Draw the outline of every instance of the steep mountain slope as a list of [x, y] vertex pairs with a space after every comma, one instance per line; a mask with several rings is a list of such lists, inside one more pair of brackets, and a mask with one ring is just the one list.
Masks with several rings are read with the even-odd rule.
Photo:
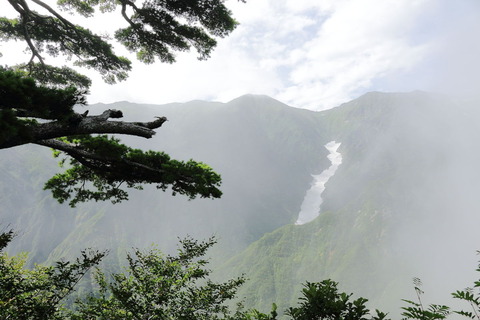
[[[0, 163], [0, 223], [18, 229], [19, 235], [10, 248], [10, 252], [31, 251], [35, 262], [75, 256], [85, 247], [110, 249], [108, 264], [118, 264], [131, 246], [144, 247], [156, 242], [164, 251], [174, 250], [178, 238], [189, 234], [198, 239], [216, 234], [220, 242], [212, 252], [214, 265], [222, 266], [219, 277], [231, 278], [244, 272], [251, 280], [241, 289], [247, 305], [266, 310], [274, 300], [282, 307], [293, 302], [297, 296], [302, 282], [333, 278], [340, 281], [344, 289], [372, 298], [378, 306], [398, 305], [400, 297], [410, 297], [406, 291], [413, 276], [420, 276], [426, 285], [435, 284], [435, 291], [449, 292], [470, 283], [464, 278], [475, 265], [474, 253], [478, 246], [480, 171], [480, 151], [479, 113], [476, 109], [453, 103], [444, 97], [415, 92], [406, 94], [371, 93], [331, 110], [316, 112], [292, 108], [265, 96], [244, 96], [225, 104], [194, 101], [185, 104], [155, 105], [137, 105], [126, 102], [88, 107], [92, 114], [111, 108], [121, 109], [129, 120], [149, 120], [156, 116], [167, 116], [169, 120], [151, 140], [124, 138], [130, 143], [147, 149], [164, 150], [177, 158], [204, 161], [222, 175], [224, 196], [218, 200], [198, 199], [191, 201], [152, 189], [131, 193], [130, 201], [115, 205], [104, 203], [85, 204], [73, 209], [55, 203], [41, 188], [43, 182], [57, 169], [47, 150], [27, 146], [3, 151]], [[333, 140], [339, 142], [343, 161], [326, 185], [320, 216], [309, 224], [294, 226], [305, 194], [312, 181], [312, 174], [318, 174], [330, 165], [324, 145]]]
[[223, 268], [225, 274], [247, 274], [251, 280], [241, 289], [247, 305], [265, 309], [275, 300], [282, 308], [295, 302], [303, 282], [332, 278], [341, 282], [343, 289], [372, 299], [376, 306], [398, 314], [401, 298], [412, 297], [411, 278], [417, 275], [423, 279], [430, 299], [444, 299], [454, 290], [467, 285], [475, 264], [475, 251], [478, 247], [478, 234], [480, 206], [480, 172], [478, 165], [480, 158], [480, 132], [477, 127], [478, 119], [475, 112], [454, 104], [444, 97], [415, 92], [408, 94], [393, 94], [371, 93], [349, 103], [317, 115], [322, 125], [328, 128], [329, 139], [341, 142], [342, 163], [327, 184], [320, 216], [310, 223], [302, 226], [288, 225], [266, 235], [228, 262]]
[[26, 147], [19, 147], [9, 150], [2, 150], [0, 165], [0, 230], [13, 228], [18, 235], [10, 246], [14, 252], [30, 250], [32, 261], [43, 261], [68, 235], [73, 229], [73, 223], [75, 216], [71, 213], [65, 215], [65, 208], [52, 201], [50, 194], [43, 190], [43, 183], [56, 171], [56, 162], [52, 161], [51, 152], [40, 147], [30, 146]]
[[[188, 234], [202, 239], [215, 234], [221, 239], [217, 247], [219, 259], [223, 260], [226, 255], [232, 255], [267, 232], [294, 221], [305, 190], [308, 186], [311, 172], [319, 170], [327, 153], [323, 146], [321, 128], [315, 125], [314, 112], [290, 108], [270, 98], [262, 96], [245, 96], [226, 104], [195, 101], [189, 103], [158, 106], [141, 106], [128, 103], [119, 103], [111, 105], [98, 105], [89, 107], [91, 113], [96, 113], [108, 108], [121, 109], [132, 120], [152, 119], [155, 115], [166, 115], [169, 120], [159, 131], [156, 137], [148, 141], [133, 138], [125, 139], [136, 145], [148, 149], [165, 150], [175, 157], [186, 160], [190, 158], [206, 162], [222, 175], [224, 196], [219, 200], [197, 199], [191, 202], [182, 197], [172, 197], [168, 192], [164, 194], [153, 188], [140, 192], [132, 192], [130, 201], [115, 206], [103, 203], [82, 205], [73, 210], [46, 199], [50, 206], [61, 208], [68, 221], [54, 232], [62, 235], [64, 241], [50, 243], [51, 252], [50, 259], [73, 255], [86, 247], [115, 248], [120, 245], [122, 251], [132, 246], [147, 246], [152, 243], [159, 243], [164, 250], [173, 250], [179, 238]], [[17, 245], [13, 244], [12, 251], [33, 250], [35, 239], [48, 242], [53, 233], [43, 233], [45, 225], [24, 220], [30, 215], [26, 213], [12, 213], [5, 222], [20, 230]], [[23, 170], [25, 182], [31, 179], [42, 180], [34, 172], [27, 174]], [[16, 161], [19, 172], [30, 166]], [[43, 150], [47, 160], [54, 167], [54, 160], [48, 159], [48, 150]], [[45, 160], [41, 159], [36, 165], [42, 168]], [[4, 204], [15, 200], [5, 197]], [[17, 150], [5, 150], [9, 154], [15, 154]], [[37, 181], [33, 188], [42, 189]], [[20, 160], [30, 158], [26, 153]], [[33, 231], [37, 226], [43, 226], [37, 231]], [[55, 224], [56, 219], [46, 220]], [[32, 201], [36, 202], [40, 199], [32, 197]], [[116, 259], [116, 254], [111, 254], [112, 259]]]

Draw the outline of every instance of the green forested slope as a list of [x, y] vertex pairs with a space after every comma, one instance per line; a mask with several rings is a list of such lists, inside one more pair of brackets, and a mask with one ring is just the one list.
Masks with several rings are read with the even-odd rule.
[[[132, 193], [129, 201], [121, 204], [93, 203], [82, 205], [75, 209], [55, 203], [40, 186], [55, 170], [55, 160], [34, 148], [3, 150], [0, 163], [1, 187], [0, 223], [16, 228], [19, 235], [8, 249], [12, 252], [30, 251], [35, 262], [75, 256], [85, 247], [111, 250], [105, 265], [117, 265], [130, 247], [146, 247], [156, 242], [162, 250], [172, 251], [180, 238], [188, 234], [196, 238], [219, 237], [219, 243], [212, 251], [213, 268], [219, 267], [221, 277], [230, 278], [243, 273], [250, 279], [241, 291], [248, 306], [255, 306], [266, 311], [274, 300], [281, 306], [293, 305], [302, 282], [332, 278], [341, 282], [342, 290], [351, 291], [383, 304], [397, 303], [413, 276], [421, 276], [426, 284], [453, 272], [458, 275], [445, 282], [446, 289], [435, 287], [435, 291], [449, 292], [462, 286], [465, 275], [457, 270], [473, 270], [478, 240], [480, 173], [478, 112], [439, 96], [417, 92], [406, 94], [371, 93], [331, 110], [316, 112], [292, 108], [265, 96], [244, 96], [225, 104], [196, 101], [182, 104], [141, 106], [125, 102], [88, 107], [93, 115], [109, 108], [121, 109], [129, 120], [148, 121], [154, 116], [167, 116], [169, 120], [150, 141], [130, 138], [137, 146], [166, 151], [176, 158], [204, 161], [222, 175], [224, 196], [218, 200], [198, 199], [191, 201], [152, 189]], [[324, 145], [333, 140], [339, 141], [343, 162], [325, 187], [321, 215], [310, 224], [294, 226], [304, 196], [312, 180], [312, 174], [318, 174], [330, 165]]]
[[[49, 198], [47, 193], [41, 191], [41, 184], [55, 168], [55, 160], [49, 158], [48, 152], [39, 159], [31, 158], [28, 147], [19, 155], [15, 149], [3, 151], [5, 156], [17, 157], [16, 166], [23, 182], [37, 192], [29, 198], [33, 203], [23, 202], [25, 215], [14, 210], [7, 216], [2, 212], [22, 201], [23, 194], [17, 198], [5, 196], [1, 210], [6, 224], [10, 223], [20, 234], [10, 248], [13, 252], [21, 250], [35, 251], [36, 243], [48, 242], [48, 249], [37, 255], [35, 261], [42, 261], [50, 255], [50, 259], [74, 255], [86, 246], [112, 249], [110, 256], [116, 260], [116, 248], [120, 245], [120, 252], [133, 246], [144, 247], [156, 242], [166, 251], [175, 248], [179, 237], [189, 234], [197, 238], [205, 238], [215, 234], [221, 239], [216, 249], [221, 260], [227, 255], [232, 255], [267, 232], [294, 221], [305, 190], [310, 182], [310, 174], [328, 163], [320, 132], [322, 127], [315, 126], [314, 112], [291, 108], [270, 98], [261, 96], [245, 96], [226, 104], [195, 101], [189, 103], [158, 106], [144, 106], [121, 102], [111, 105], [89, 106], [90, 114], [96, 114], [108, 108], [122, 109], [128, 120], [148, 120], [156, 116], [167, 116], [169, 120], [152, 140], [132, 139], [133, 144], [150, 149], [165, 150], [174, 157], [186, 160], [190, 158], [207, 163], [223, 176], [223, 199], [215, 200], [198, 199], [191, 201], [152, 189], [132, 193], [129, 201], [120, 204], [96, 203], [81, 205], [74, 209], [59, 205]], [[39, 210], [39, 219], [45, 218], [41, 225], [33, 219], [19, 220], [38, 215], [28, 214], [43, 201], [49, 206], [55, 207], [59, 214], [50, 219], [48, 210]], [[33, 171], [33, 166], [50, 169], [46, 173]], [[46, 229], [44, 225], [57, 225], [54, 230]], [[39, 237], [32, 240], [32, 229]], [[12, 162], [2, 161], [1, 166], [7, 166]]]
[[473, 137], [480, 137], [475, 110], [465, 109], [442, 97], [417, 92], [409, 94], [392, 94], [372, 93], [334, 109], [317, 114], [330, 140], [341, 142], [342, 163], [327, 184], [320, 216], [312, 222], [302, 226], [288, 225], [266, 235], [224, 265], [222, 269], [223, 275], [246, 274], [250, 279], [240, 292], [247, 304], [265, 310], [274, 300], [281, 308], [293, 304], [303, 281], [320, 281], [328, 277], [339, 281], [343, 289], [372, 299], [373, 303], [398, 315], [401, 298], [408, 298], [411, 293], [411, 279], [418, 275], [433, 287], [429, 297], [442, 299], [457, 286], [466, 285], [470, 269], [474, 265], [478, 239], [476, 231], [480, 225], [480, 199], [474, 195], [480, 189], [478, 164], [480, 159], [480, 141]]

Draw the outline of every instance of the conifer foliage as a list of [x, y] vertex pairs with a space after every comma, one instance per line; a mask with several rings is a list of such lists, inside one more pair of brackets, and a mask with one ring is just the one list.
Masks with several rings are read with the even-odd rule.
[[[86, 95], [92, 81], [78, 71], [78, 67], [93, 69], [99, 72], [107, 83], [115, 83], [126, 79], [131, 68], [131, 60], [115, 54], [112, 44], [115, 40], [135, 54], [138, 60], [145, 63], [164, 62], [171, 63], [175, 61], [175, 52], [197, 50], [199, 59], [207, 59], [217, 43], [216, 38], [226, 36], [232, 32], [237, 24], [222, 0], [201, 0], [187, 1], [165, 0], [146, 0], [141, 3], [128, 0], [113, 1], [107, 0], [59, 0], [55, 7], [41, 0], [8, 0], [18, 17], [0, 17], [0, 41], [23, 41], [30, 58], [23, 64], [0, 67], [0, 150], [30, 143], [55, 149], [57, 156], [61, 154], [71, 159], [67, 171], [52, 178], [46, 185], [46, 189], [51, 189], [55, 198], [62, 202], [69, 199], [70, 205], [89, 200], [111, 200], [115, 202], [125, 200], [128, 196], [125, 188], [140, 188], [144, 184], [151, 183], [164, 190], [170, 185], [174, 193], [185, 194], [191, 198], [198, 196], [215, 198], [220, 196], [220, 176], [205, 164], [193, 161], [184, 162], [172, 160], [166, 154], [152, 151], [145, 152], [122, 145], [118, 139], [104, 136], [108, 134], [122, 134], [151, 138], [167, 119], [159, 117], [149, 122], [126, 122], [117, 120], [124, 116], [120, 110], [107, 110], [98, 115], [88, 115], [88, 111], [80, 113], [75, 111], [74, 106], [86, 105]], [[115, 12], [125, 20], [125, 27], [116, 30], [109, 36], [97, 35], [86, 27], [72, 23], [65, 15], [73, 13], [88, 18], [100, 19], [97, 13]], [[68, 65], [54, 66], [46, 61], [51, 57], [64, 57]]]

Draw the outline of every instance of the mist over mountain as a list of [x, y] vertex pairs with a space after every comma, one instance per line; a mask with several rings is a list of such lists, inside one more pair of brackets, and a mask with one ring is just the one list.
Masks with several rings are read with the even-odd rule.
[[[219, 272], [219, 277], [230, 278], [243, 273], [250, 279], [240, 292], [248, 305], [268, 310], [272, 302], [278, 302], [280, 307], [293, 304], [304, 281], [319, 281], [329, 277], [339, 281], [343, 289], [372, 299], [376, 307], [400, 305], [400, 298], [408, 298], [412, 276], [422, 278], [427, 296], [443, 299], [452, 291], [470, 285], [476, 262], [475, 250], [480, 250], [478, 232], [480, 224], [480, 171], [478, 167], [480, 160], [480, 113], [475, 103], [455, 102], [446, 97], [422, 92], [402, 93], [383, 93], [373, 92], [331, 110], [316, 112], [293, 108], [265, 96], [246, 95], [227, 103], [195, 101], [183, 104], [153, 105], [138, 105], [126, 102], [88, 107], [92, 115], [108, 108], [122, 110], [128, 120], [149, 121], [155, 116], [166, 116], [169, 120], [151, 141], [129, 137], [124, 140], [144, 149], [162, 150], [181, 160], [195, 159], [211, 165], [223, 178], [223, 198], [216, 200], [196, 199], [192, 201], [151, 188], [131, 193], [129, 201], [120, 204], [88, 203], [73, 209], [56, 203], [41, 186], [57, 169], [48, 151], [26, 146], [3, 151], [0, 163], [0, 224], [14, 228], [19, 234], [8, 249], [12, 252], [30, 251], [32, 262], [50, 261], [64, 257], [74, 257], [86, 246], [110, 250], [108, 263], [118, 263], [130, 247], [145, 247], [154, 243], [167, 252], [173, 251], [179, 238], [189, 234], [195, 238], [218, 237], [219, 243], [211, 253], [213, 265]], [[342, 162], [325, 184], [317, 219], [302, 225], [295, 225], [306, 193], [316, 176], [331, 165], [325, 145], [332, 141], [338, 141]]]
[[339, 149], [343, 159], [342, 163], [326, 185], [320, 216], [311, 223], [301, 226], [287, 225], [267, 234], [229, 262], [224, 268], [231, 274], [232, 270], [249, 275], [251, 280], [241, 289], [248, 303], [262, 308], [272, 302], [264, 298], [274, 296], [281, 307], [293, 304], [304, 280], [317, 281], [326, 278], [332, 278], [340, 282], [344, 290], [373, 299], [374, 306], [382, 306], [395, 314], [399, 314], [400, 298], [413, 297], [412, 277], [422, 277], [428, 298], [446, 303], [450, 292], [468, 285], [473, 279], [472, 272], [475, 266], [475, 252], [478, 248], [478, 234], [480, 201], [478, 195], [480, 184], [478, 165], [480, 159], [479, 146], [478, 111], [456, 104], [444, 97], [415, 92], [407, 94], [370, 93], [337, 108], [318, 114], [321, 125], [329, 126], [329, 139], [341, 142]]

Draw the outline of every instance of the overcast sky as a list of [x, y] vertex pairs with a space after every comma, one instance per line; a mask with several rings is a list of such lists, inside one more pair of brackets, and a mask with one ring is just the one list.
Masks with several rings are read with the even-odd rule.
[[[250, 0], [245, 3], [229, 0], [227, 1], [240, 25], [230, 37], [219, 40], [219, 44], [209, 61], [198, 61], [195, 54], [179, 54], [177, 63], [171, 65], [159, 64], [145, 66], [135, 62], [134, 70], [126, 82], [112, 86], [104, 84], [95, 74], [89, 102], [112, 102], [126, 100], [133, 102], [158, 104], [199, 99], [225, 102], [247, 93], [266, 94], [292, 106], [317, 110], [330, 108], [355, 98], [368, 91], [400, 91], [423, 90], [466, 95], [480, 93], [480, 0]], [[8, 53], [13, 51], [4, 44], [0, 49], [4, 54], [2, 65], [8, 62]], [[101, 30], [113, 24], [98, 20], [98, 24], [90, 24]]]

